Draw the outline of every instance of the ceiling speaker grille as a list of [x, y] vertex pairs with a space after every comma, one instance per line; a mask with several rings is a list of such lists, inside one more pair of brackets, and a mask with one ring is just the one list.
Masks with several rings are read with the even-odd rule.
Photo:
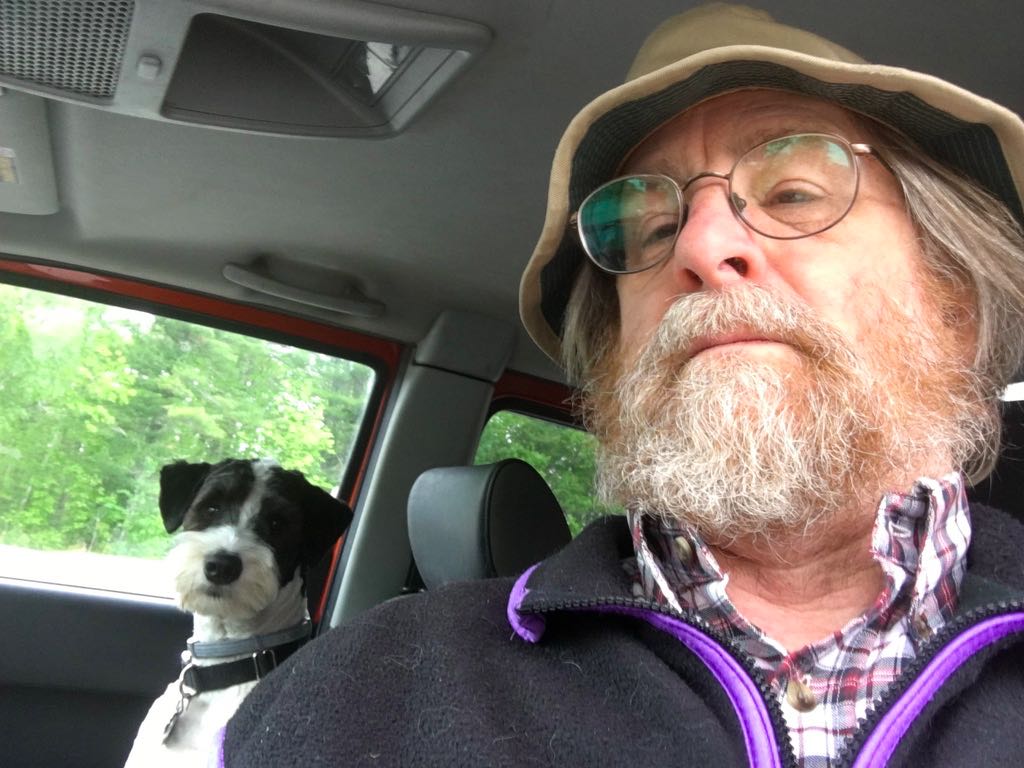
[[114, 94], [134, 7], [134, 0], [0, 0], [0, 75], [5, 76], [91, 97], [108, 98]]

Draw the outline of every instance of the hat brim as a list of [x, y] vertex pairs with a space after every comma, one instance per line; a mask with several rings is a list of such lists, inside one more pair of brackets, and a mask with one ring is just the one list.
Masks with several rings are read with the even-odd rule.
[[711, 97], [738, 90], [757, 88], [783, 90], [821, 98], [868, 116], [903, 133], [934, 158], [974, 180], [1005, 203], [1018, 220], [1024, 223], [1024, 122], [1010, 110], [938, 78], [901, 68], [836, 61], [772, 47], [744, 45], [716, 48], [695, 54], [610, 90], [583, 108], [568, 126], [556, 151], [550, 180], [546, 221], [537, 245], [523, 275], [520, 287], [520, 316], [532, 339], [554, 360], [560, 363], [561, 333], [567, 300], [585, 255], [568, 228], [568, 217], [590, 191], [613, 176], [624, 158], [643, 139], [674, 116]]

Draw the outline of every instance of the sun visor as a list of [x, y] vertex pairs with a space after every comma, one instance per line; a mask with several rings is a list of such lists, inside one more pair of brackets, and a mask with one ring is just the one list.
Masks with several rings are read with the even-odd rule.
[[0, 212], [9, 213], [45, 215], [57, 212], [59, 206], [56, 189], [45, 100], [36, 96], [0, 88], [0, 183]]

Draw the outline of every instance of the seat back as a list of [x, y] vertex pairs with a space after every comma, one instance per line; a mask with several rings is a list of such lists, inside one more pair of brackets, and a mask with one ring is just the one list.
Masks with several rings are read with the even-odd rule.
[[424, 584], [429, 590], [453, 581], [517, 575], [526, 568], [560, 549], [571, 537], [562, 509], [547, 483], [530, 465], [516, 458], [488, 465], [433, 468], [421, 474], [411, 489], [408, 504], [408, 528], [413, 555]]

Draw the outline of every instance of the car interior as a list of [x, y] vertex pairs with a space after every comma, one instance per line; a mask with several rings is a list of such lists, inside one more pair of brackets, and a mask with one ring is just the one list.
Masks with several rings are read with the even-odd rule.
[[[356, 513], [347, 533], [309, 585], [310, 609], [321, 633], [382, 602], [453, 580], [515, 574], [563, 545], [576, 530], [549, 487], [550, 473], [515, 452], [515, 430], [505, 432], [509, 452], [480, 458], [481, 433], [496, 414], [515, 411], [576, 432], [571, 390], [558, 367], [536, 347], [518, 322], [517, 284], [543, 224], [551, 159], [565, 125], [589, 100], [621, 81], [643, 39], [661, 20], [698, 4], [689, 0], [387, 0], [0, 0], [0, 287], [12, 286], [180, 320], [365, 364], [375, 372], [362, 415], [350, 421], [351, 447], [331, 484]], [[126, 588], [102, 589], [5, 567], [0, 559], [0, 766], [121, 766], [149, 704], [177, 674], [191, 622], [168, 598]], [[1024, 77], [1019, 42], [1024, 6], [1006, 2], [767, 0], [757, 5], [784, 22], [813, 30], [872, 60], [935, 74], [1024, 113]], [[1007, 449], [993, 478], [971, 490], [974, 498], [1019, 512], [1024, 466], [1024, 411], [1006, 395]], [[218, 462], [224, 455], [149, 456], [153, 467], [178, 459]], [[26, 460], [0, 440], [4, 464]]]

